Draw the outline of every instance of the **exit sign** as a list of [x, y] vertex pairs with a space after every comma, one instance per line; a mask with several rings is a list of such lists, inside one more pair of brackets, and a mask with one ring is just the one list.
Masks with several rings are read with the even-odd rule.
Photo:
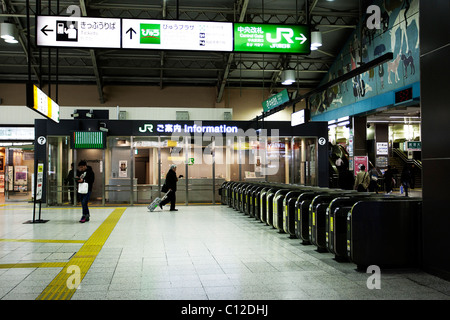
[[73, 132], [71, 136], [71, 148], [76, 149], [102, 149], [106, 148], [106, 136], [105, 132], [99, 131], [88, 131], [84, 132]]
[[287, 25], [265, 24], [239, 23], [234, 23], [234, 51], [239, 52], [256, 52], [279, 53], [302, 54], [310, 54], [310, 30], [308, 26], [304, 25]]

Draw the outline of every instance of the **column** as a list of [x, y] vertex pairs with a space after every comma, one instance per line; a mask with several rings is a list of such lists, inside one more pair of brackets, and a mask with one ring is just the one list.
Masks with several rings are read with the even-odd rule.
[[438, 0], [421, 0], [419, 5], [420, 27], [420, 95], [422, 130], [422, 160], [423, 168], [422, 172], [423, 190], [422, 228], [423, 250], [423, 268], [427, 271], [450, 281], [450, 243], [448, 239], [448, 226], [450, 226], [450, 215], [448, 211], [448, 195], [450, 176], [450, 136], [448, 132], [448, 120], [450, 116], [450, 109], [448, 105], [448, 76], [450, 72], [450, 65], [448, 61], [450, 54], [450, 20], [448, 16], [450, 9], [450, 2]]

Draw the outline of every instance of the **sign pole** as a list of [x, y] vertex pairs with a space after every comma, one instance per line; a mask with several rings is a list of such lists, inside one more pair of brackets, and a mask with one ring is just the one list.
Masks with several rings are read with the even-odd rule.
[[[50, 220], [45, 220], [41, 219], [41, 213], [42, 203], [41, 198], [42, 200], [43, 185], [44, 163], [38, 160], [36, 163], [35, 170], [36, 174], [35, 175], [36, 177], [34, 181], [34, 189], [33, 212], [33, 220], [28, 220], [30, 221], [25, 222], [25, 224], [38, 223], [45, 223], [49, 221]], [[35, 218], [36, 214], [36, 202], [39, 201], [39, 210], [38, 217], [37, 221]]]

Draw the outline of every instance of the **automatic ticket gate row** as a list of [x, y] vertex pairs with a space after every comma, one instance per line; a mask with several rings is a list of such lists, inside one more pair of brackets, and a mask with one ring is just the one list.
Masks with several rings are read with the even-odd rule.
[[300, 239], [303, 245], [316, 245], [317, 251], [333, 253], [337, 261], [351, 261], [361, 269], [373, 264], [380, 266], [393, 267], [416, 266], [420, 260], [420, 220], [422, 199], [347, 190], [261, 182], [235, 182], [231, 181], [222, 183], [220, 190], [222, 204], [228, 206], [276, 229], [292, 238]]

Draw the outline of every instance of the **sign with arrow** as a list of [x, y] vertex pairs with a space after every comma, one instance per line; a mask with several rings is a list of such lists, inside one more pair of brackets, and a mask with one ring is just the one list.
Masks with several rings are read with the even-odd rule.
[[120, 48], [121, 24], [121, 19], [111, 18], [74, 17], [63, 16], [37, 16], [36, 40], [38, 46], [71, 47], [104, 48]]
[[192, 21], [170, 20], [151, 20], [129, 19], [122, 19], [122, 48], [139, 49], [178, 50], [217, 51], [231, 52], [233, 48], [233, 24], [230, 22], [214, 22]]
[[239, 52], [256, 52], [279, 53], [302, 54], [310, 54], [310, 30], [308, 26], [304, 25], [284, 25], [264, 24], [234, 23], [234, 51]]

